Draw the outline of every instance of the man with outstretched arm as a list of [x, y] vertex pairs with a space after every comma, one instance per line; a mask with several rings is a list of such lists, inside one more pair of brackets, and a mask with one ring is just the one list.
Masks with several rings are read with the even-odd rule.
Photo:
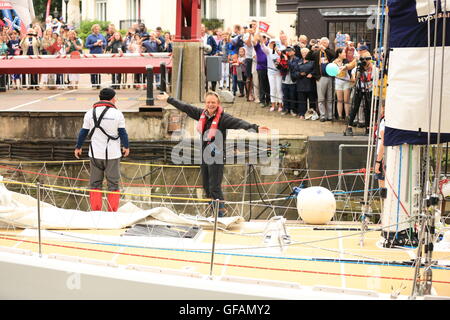
[[[116, 104], [115, 91], [110, 88], [105, 88], [100, 91], [99, 98], [101, 99], [92, 106], [94, 107], [85, 113], [83, 126], [79, 133], [78, 139], [74, 153], [75, 157], [79, 158], [82, 153], [82, 145], [87, 137], [91, 141], [89, 147], [90, 169], [90, 189], [97, 190], [101, 190], [104, 178], [106, 177], [108, 186], [108, 191], [119, 192], [120, 168], [120, 160], [122, 156], [127, 157], [130, 151], [127, 132], [125, 128], [125, 120], [121, 111], [117, 109]], [[90, 203], [92, 211], [102, 211], [102, 192], [90, 191]], [[120, 194], [112, 193], [107, 193], [107, 210], [115, 212], [119, 208]], [[121, 144], [123, 147], [121, 151]]]
[[213, 200], [219, 200], [219, 211], [218, 216], [223, 217], [225, 213], [224, 198], [221, 186], [223, 177], [225, 157], [225, 145], [227, 129], [241, 129], [263, 133], [270, 132], [267, 127], [251, 124], [241, 119], [233, 117], [229, 114], [224, 112], [220, 100], [219, 95], [212, 91], [205, 93], [205, 107], [202, 109], [191, 105], [170, 97], [167, 93], [157, 96], [157, 100], [166, 101], [193, 119], [198, 121], [197, 130], [201, 135], [202, 139], [202, 154], [201, 165], [202, 183], [207, 197]]

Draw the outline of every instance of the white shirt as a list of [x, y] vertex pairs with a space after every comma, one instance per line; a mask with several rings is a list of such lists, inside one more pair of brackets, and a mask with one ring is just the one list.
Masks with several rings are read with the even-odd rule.
[[281, 75], [280, 71], [276, 68], [275, 63], [275, 61], [280, 57], [277, 52], [273, 53], [273, 50], [266, 46], [267, 45], [262, 44], [261, 47], [264, 53], [266, 54], [267, 58], [267, 71], [268, 75]]
[[[108, 150], [108, 159], [116, 159], [121, 158], [122, 155], [120, 145], [120, 138], [115, 140], [110, 139], [107, 143], [108, 138], [98, 127], [94, 132], [91, 141], [95, 159], [106, 159], [106, 147]], [[99, 125], [112, 137], [118, 137], [118, 128], [125, 128], [125, 120], [121, 111], [115, 108], [109, 108]], [[94, 128], [93, 111], [95, 110], [97, 120], [105, 108], [106, 107], [96, 107], [86, 112], [84, 117], [83, 128], [90, 130]], [[90, 149], [89, 151], [89, 157], [93, 157]]]
[[249, 33], [245, 33], [243, 37], [244, 45], [244, 47], [246, 51], [246, 58], [248, 59], [252, 59], [253, 55], [253, 45], [249, 46], [247, 46], [246, 41], [249, 39], [250, 35]]

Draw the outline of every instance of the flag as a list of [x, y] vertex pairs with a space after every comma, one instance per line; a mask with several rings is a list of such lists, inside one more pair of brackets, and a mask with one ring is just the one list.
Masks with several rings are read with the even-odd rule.
[[268, 32], [268, 30], [270, 27], [270, 25], [264, 22], [260, 21], [259, 24], [259, 28], [260, 32]]

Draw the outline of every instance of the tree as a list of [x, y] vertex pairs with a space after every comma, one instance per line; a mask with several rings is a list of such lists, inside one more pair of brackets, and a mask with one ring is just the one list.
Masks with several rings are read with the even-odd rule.
[[[33, 0], [34, 7], [36, 19], [42, 22], [45, 21], [45, 18], [48, 0]], [[52, 0], [51, 3], [50, 11], [50, 15], [54, 15], [55, 9], [58, 13], [58, 16], [55, 18], [60, 18], [60, 17], [62, 13], [62, 1], [58, 0]]]

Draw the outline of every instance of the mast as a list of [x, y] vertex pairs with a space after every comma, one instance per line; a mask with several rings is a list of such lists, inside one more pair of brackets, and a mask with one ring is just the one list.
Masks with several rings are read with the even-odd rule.
[[[448, 0], [389, 0], [390, 51], [389, 84], [386, 100], [386, 127], [385, 131], [386, 163], [386, 179], [387, 195], [382, 214], [383, 233], [386, 247], [406, 246], [417, 246], [415, 265], [414, 282], [410, 298], [414, 299], [419, 295], [431, 294], [432, 286], [433, 245], [436, 240], [435, 223], [439, 216], [439, 185], [442, 155], [442, 143], [450, 141], [450, 123], [442, 120], [442, 115], [450, 114], [450, 97], [443, 92], [450, 92], [450, 55], [446, 47], [450, 42], [450, 30], [445, 18], [450, 13]], [[436, 154], [436, 165], [431, 164], [431, 154]], [[417, 75], [429, 74], [425, 79]], [[419, 224], [419, 232], [414, 224]]]
[[[436, 164], [432, 185], [430, 185], [430, 175], [431, 167], [429, 159], [431, 152], [430, 148], [431, 124], [428, 133], [426, 177], [427, 191], [424, 203], [423, 219], [419, 245], [417, 249], [417, 255], [415, 268], [414, 281], [411, 298], [415, 298], [418, 295], [431, 295], [432, 283], [433, 248], [436, 237], [435, 227], [436, 221], [436, 217], [440, 217], [439, 198], [439, 184], [441, 173], [442, 150], [441, 139], [442, 110], [443, 102], [444, 65], [445, 57], [447, 19], [444, 13], [442, 24], [442, 42], [441, 46], [442, 52], [440, 67], [440, 81], [439, 104], [437, 127], [438, 125], [436, 144]], [[438, 3], [436, 3], [435, 10], [435, 17], [434, 42], [433, 47], [434, 51], [433, 60], [433, 69], [432, 78], [434, 83], [437, 44], [438, 8]], [[420, 279], [420, 269], [422, 262], [422, 254], [425, 254], [424, 263], [423, 280]], [[447, 5], [447, 0], [442, 0], [441, 5], [442, 11], [446, 13]], [[430, 30], [430, 21], [431, 16], [429, 16], [428, 25], [428, 30]], [[431, 119], [432, 104], [430, 104], [430, 118]], [[432, 102], [433, 96], [432, 93], [430, 99]]]
[[[369, 196], [369, 185], [371, 180], [373, 184], [371, 172], [371, 168], [373, 168], [376, 157], [373, 156], [374, 150], [374, 119], [375, 111], [378, 110], [377, 114], [378, 114], [377, 122], [379, 128], [380, 116], [379, 107], [381, 103], [383, 88], [384, 84], [383, 80], [384, 74], [384, 61], [379, 65], [383, 65], [381, 72], [381, 77], [379, 72], [376, 73], [373, 81], [374, 82], [372, 91], [378, 82], [380, 75], [381, 81], [379, 89], [380, 103], [377, 107], [376, 104], [376, 99], [374, 93], [372, 96], [370, 110], [369, 133], [366, 164], [366, 170], [364, 188], [364, 198], [362, 207], [361, 224], [361, 231], [360, 246], [364, 246], [364, 237], [365, 233], [368, 229], [368, 215], [370, 215], [371, 211]], [[388, 23], [385, 17], [386, 9], [385, 0], [378, 0], [377, 13], [376, 28], [378, 31], [375, 44], [375, 47], [379, 52], [381, 60], [382, 55], [380, 43], [384, 46], [386, 53]]]

